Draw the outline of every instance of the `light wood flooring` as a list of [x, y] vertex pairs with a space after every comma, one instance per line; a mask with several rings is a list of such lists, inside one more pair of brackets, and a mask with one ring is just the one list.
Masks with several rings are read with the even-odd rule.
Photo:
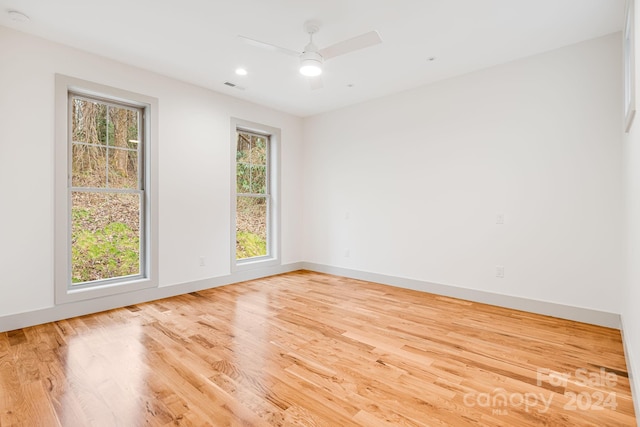
[[616, 330], [323, 274], [301, 271], [204, 291], [0, 334], [0, 427], [13, 426], [356, 426], [634, 426], [635, 421], [620, 333]]

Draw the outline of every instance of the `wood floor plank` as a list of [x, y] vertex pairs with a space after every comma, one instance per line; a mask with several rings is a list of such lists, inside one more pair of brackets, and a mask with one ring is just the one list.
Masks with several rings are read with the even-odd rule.
[[636, 422], [621, 337], [617, 330], [367, 282], [305, 271], [301, 271], [222, 287], [0, 334], [0, 426], [311, 426], [634, 426]]

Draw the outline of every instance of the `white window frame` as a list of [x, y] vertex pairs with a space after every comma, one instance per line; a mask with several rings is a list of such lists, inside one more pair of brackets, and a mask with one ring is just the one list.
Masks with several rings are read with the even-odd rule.
[[[158, 286], [158, 247], [157, 243], [158, 229], [157, 173], [158, 167], [158, 100], [155, 98], [63, 75], [56, 74], [55, 83], [55, 142], [54, 219], [55, 225], [54, 280], [56, 305], [146, 289]], [[143, 130], [145, 145], [143, 151], [144, 190], [145, 194], [142, 210], [144, 218], [144, 236], [142, 236], [141, 272], [140, 276], [117, 278], [76, 286], [71, 284], [71, 204], [69, 193], [71, 188], [69, 131], [71, 124], [69, 103], [70, 93], [111, 102], [126, 104], [142, 108], [144, 112]]]
[[[280, 265], [280, 152], [280, 145], [281, 131], [277, 128], [237, 118], [231, 118], [231, 236], [231, 271], [235, 272], [250, 269]], [[267, 221], [267, 256], [254, 257], [240, 260], [236, 259], [236, 219], [237, 201], [236, 170], [237, 134], [238, 130], [268, 136], [269, 140], [268, 155], [268, 181], [270, 197], [268, 203]]]
[[623, 31], [623, 46], [624, 102], [624, 113], [625, 117], [624, 126], [625, 132], [629, 133], [633, 123], [636, 112], [635, 99], [635, 4], [634, 0], [627, 0], [625, 16], [625, 21]]

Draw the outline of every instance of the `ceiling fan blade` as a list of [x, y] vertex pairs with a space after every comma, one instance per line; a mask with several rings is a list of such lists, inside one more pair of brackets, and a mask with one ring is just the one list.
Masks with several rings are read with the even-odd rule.
[[240, 35], [237, 37], [247, 44], [257, 47], [269, 50], [278, 52], [297, 57], [301, 55], [301, 53], [285, 48], [264, 42], [256, 40]]
[[334, 44], [319, 51], [323, 58], [326, 59], [341, 55], [357, 50], [365, 48], [378, 44], [382, 42], [380, 35], [375, 30], [335, 44]]
[[317, 76], [313, 77], [308, 77], [310, 88], [311, 90], [315, 90], [323, 88], [323, 81], [321, 77], [322, 76]]

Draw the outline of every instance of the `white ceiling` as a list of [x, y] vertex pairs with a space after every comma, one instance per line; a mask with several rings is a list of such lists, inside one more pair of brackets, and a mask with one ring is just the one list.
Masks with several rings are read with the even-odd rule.
[[[0, 0], [0, 25], [36, 35], [133, 65], [300, 116], [307, 116], [408, 89], [453, 76], [615, 32], [622, 29], [625, 0], [179, 0]], [[323, 25], [314, 40], [320, 48], [377, 29], [383, 40], [382, 44], [332, 59], [325, 63], [322, 89], [311, 90], [306, 79], [297, 72], [298, 60], [294, 57], [258, 48], [242, 42], [237, 36], [242, 35], [301, 52], [308, 40], [302, 25], [308, 19], [318, 19]], [[16, 10], [30, 16], [28, 23], [10, 20], [8, 10]], [[242, 78], [234, 74], [237, 66], [244, 66], [250, 73]], [[224, 86], [225, 81], [236, 83], [245, 90]]]

